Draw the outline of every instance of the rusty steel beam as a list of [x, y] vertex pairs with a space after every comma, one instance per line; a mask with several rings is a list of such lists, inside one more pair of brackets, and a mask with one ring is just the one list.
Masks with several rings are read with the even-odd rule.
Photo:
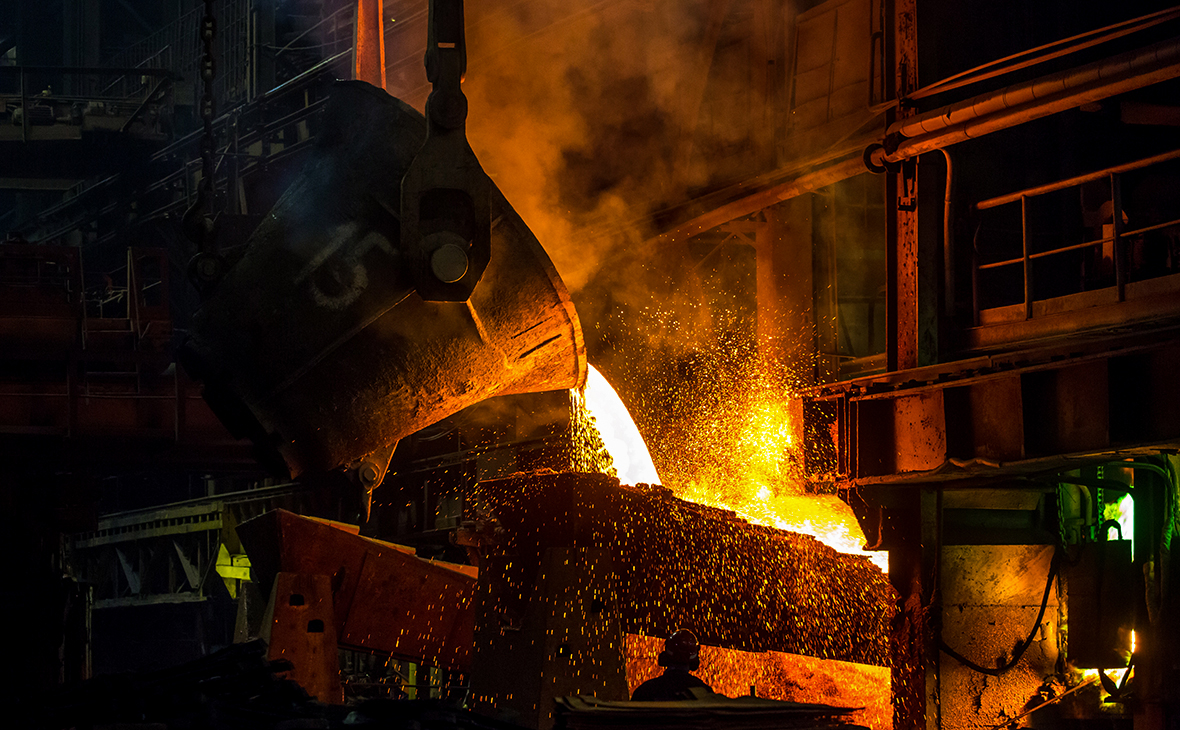
[[[935, 592], [929, 584], [936, 542], [931, 543], [924, 522], [928, 510], [924, 493], [910, 511], [921, 538], [918, 544], [890, 552], [890, 580], [900, 597], [900, 608], [891, 625], [890, 644], [891, 690], [894, 710], [893, 725], [897, 730], [939, 728], [937, 654], [927, 613]], [[886, 172], [887, 257], [886, 365], [888, 371], [903, 371], [923, 365], [920, 350], [921, 309], [928, 294], [921, 285], [919, 253], [918, 172], [912, 161]], [[945, 427], [936, 418], [940, 403], [935, 399], [919, 397], [892, 402], [855, 404], [849, 411], [856, 440], [856, 453], [843, 458], [858, 470], [929, 469], [940, 463], [945, 452]], [[903, 98], [918, 87], [917, 0], [883, 0], [887, 19], [885, 38], [887, 87], [893, 99]], [[901, 106], [888, 112], [889, 122], [900, 125], [914, 110]], [[890, 450], [901, 443], [907, 447], [905, 451]]]
[[[887, 246], [887, 270], [886, 357], [888, 370], [905, 370], [919, 365], [919, 314], [921, 293], [919, 289], [918, 248], [917, 171], [913, 165], [905, 165], [895, 172], [888, 173], [886, 186]], [[893, 70], [892, 90], [896, 97], [903, 97], [916, 88], [918, 81], [918, 57], [915, 1], [911, 0], [893, 0], [891, 11], [893, 32], [887, 40], [886, 46]], [[908, 108], [900, 107], [889, 112], [891, 116], [904, 117], [913, 113]]]
[[384, 36], [383, 7], [383, 0], [357, 0], [356, 7], [354, 35], [354, 78], [384, 89], [386, 85], [386, 57]]
[[386, 653], [457, 671], [469, 670], [474, 628], [473, 600], [476, 576], [474, 568], [418, 559], [412, 549], [359, 536], [356, 528], [305, 517], [283, 510], [274, 510], [237, 526], [238, 534], [250, 558], [252, 569], [261, 586], [271, 587], [279, 573], [326, 577], [331, 581], [335, 633], [341, 646]]
[[613, 554], [619, 582], [615, 596], [625, 632], [667, 637], [675, 628], [691, 628], [705, 644], [754, 651], [777, 651], [884, 666], [889, 659], [888, 634], [896, 598], [884, 575], [864, 557], [839, 553], [808, 536], [747, 523], [729, 512], [679, 500], [661, 487], [620, 487], [616, 479], [596, 474], [558, 474], [546, 473], [481, 482], [475, 498], [503, 529], [504, 540], [482, 546], [489, 556], [511, 556], [508, 567], [494, 579], [499, 582], [497, 609], [505, 623], [523, 614], [527, 598], [538, 583], [541, 562], [546, 549], [607, 548]]
[[830, 474], [824, 464], [806, 466], [818, 478], [863, 487], [1021, 477], [1072, 468], [1078, 464], [1174, 447], [1180, 442], [1180, 392], [1171, 371], [1180, 349], [1173, 341], [1146, 334], [1120, 342], [1105, 341], [1107, 348], [1084, 354], [1070, 351], [1070, 345], [1012, 353], [1002, 358], [986, 358], [823, 386], [800, 396], [805, 431], [830, 440], [824, 445], [836, 454], [836, 474]]

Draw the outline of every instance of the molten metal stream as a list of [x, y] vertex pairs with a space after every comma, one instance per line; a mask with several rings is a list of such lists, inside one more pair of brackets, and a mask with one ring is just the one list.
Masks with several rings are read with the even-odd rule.
[[[733, 434], [735, 443], [730, 445], [742, 452], [745, 469], [738, 484], [723, 490], [709, 480], [693, 481], [686, 486], [672, 487], [677, 497], [701, 504], [732, 511], [749, 522], [810, 535], [840, 552], [865, 555], [885, 572], [888, 568], [888, 553], [863, 551], [864, 536], [850, 508], [835, 496], [806, 493], [791, 481], [784, 465], [790, 459], [785, 457], [798, 447], [792, 439], [788, 409], [768, 395]], [[625, 484], [662, 483], [646, 444], [626, 407], [610, 383], [591, 365], [583, 396], [585, 405], [612, 459], [620, 481]]]
[[643, 483], [659, 485], [661, 481], [647, 446], [626, 407], [614, 389], [601, 373], [590, 365], [584, 392], [585, 407], [594, 420], [605, 446], [613, 461], [620, 483], [632, 485]]

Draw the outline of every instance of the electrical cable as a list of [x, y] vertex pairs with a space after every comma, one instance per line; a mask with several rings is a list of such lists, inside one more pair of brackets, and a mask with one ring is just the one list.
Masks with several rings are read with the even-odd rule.
[[1054, 697], [1041, 703], [1026, 711], [999, 724], [988, 726], [994, 730], [998, 730], [1005, 727], [1015, 727], [1015, 723], [1042, 708], [1060, 701], [1067, 696], [1084, 688], [1097, 681], [1097, 677], [1086, 680]]
[[965, 657], [950, 647], [939, 633], [938, 642], [940, 650], [952, 657], [965, 666], [977, 672], [991, 676], [1000, 676], [1017, 665], [1033, 641], [1040, 628], [1046, 610], [1053, 585], [1059, 569], [1061, 556], [1063, 552], [1060, 548], [1056, 546], [1046, 581], [1044, 592], [1037, 616], [1027, 637], [1017, 645], [1010, 660], [1000, 667], [992, 668], [985, 667]]
[[1151, 463], [1129, 461], [1125, 462], [1112, 462], [1111, 465], [1126, 468], [1147, 470], [1160, 476], [1165, 485], [1164, 495], [1165, 499], [1164, 511], [1168, 517], [1164, 522], [1161, 538], [1161, 545], [1164, 550], [1169, 549], [1171, 541], [1175, 516], [1174, 492], [1175, 482], [1171, 461], [1164, 456], [1165, 468]]
[[1099, 525], [1099, 534], [1103, 536], [1104, 542], [1109, 530], [1113, 528], [1117, 531], [1120, 541], [1124, 539], [1120, 523], [1116, 520], [1112, 519], [1108, 519]]

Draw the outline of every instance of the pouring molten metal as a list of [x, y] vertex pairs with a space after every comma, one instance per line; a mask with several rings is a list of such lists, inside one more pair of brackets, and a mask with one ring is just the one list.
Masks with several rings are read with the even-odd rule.
[[[731, 448], [738, 451], [747, 467], [740, 483], [723, 489], [708, 479], [695, 480], [686, 485], [669, 485], [677, 498], [735, 513], [748, 522], [812, 536], [841, 553], [864, 555], [885, 572], [888, 568], [888, 553], [863, 551], [864, 536], [849, 506], [833, 495], [805, 493], [791, 482], [784, 464], [784, 455], [799, 447], [793, 440], [790, 416], [786, 408], [767, 391], [760, 394], [746, 419], [733, 433]], [[615, 474], [623, 484], [662, 484], [646, 443], [626, 407], [612, 386], [598, 370], [590, 366], [586, 385], [582, 393], [574, 392], [575, 404], [584, 407], [593, 421], [612, 460]]]

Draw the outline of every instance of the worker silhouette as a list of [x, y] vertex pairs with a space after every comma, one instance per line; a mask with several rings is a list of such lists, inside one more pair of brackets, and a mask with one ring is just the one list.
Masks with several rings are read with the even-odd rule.
[[699, 689], [711, 694], [711, 688], [700, 679], [691, 673], [699, 668], [699, 643], [694, 633], [686, 629], [676, 630], [666, 641], [664, 649], [658, 656], [658, 664], [666, 668], [661, 676], [650, 679], [638, 686], [631, 697], [631, 701], [669, 701], [698, 699], [693, 689]]

